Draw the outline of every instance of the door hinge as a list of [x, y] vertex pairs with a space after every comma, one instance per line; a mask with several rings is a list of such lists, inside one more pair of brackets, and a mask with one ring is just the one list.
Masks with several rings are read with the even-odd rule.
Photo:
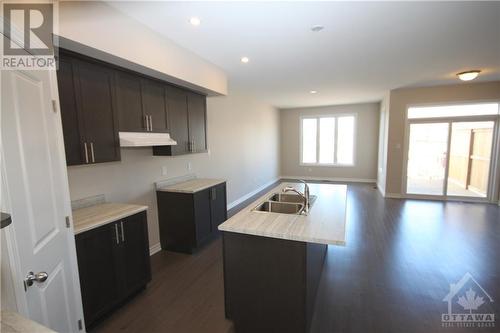
[[52, 100], [52, 108], [54, 113], [57, 113], [57, 104], [56, 100]]
[[68, 216], [65, 217], [66, 228], [70, 228], [70, 217]]
[[81, 330], [83, 329], [83, 324], [81, 319], [79, 319], [78, 322], [78, 329]]

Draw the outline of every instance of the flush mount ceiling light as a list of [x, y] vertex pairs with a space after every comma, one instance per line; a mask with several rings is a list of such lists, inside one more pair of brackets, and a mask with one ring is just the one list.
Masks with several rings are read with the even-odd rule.
[[201, 20], [197, 17], [191, 17], [189, 20], [190, 24], [194, 26], [199, 26], [201, 24]]
[[316, 25], [311, 27], [311, 31], [315, 32], [319, 32], [323, 30], [324, 28], [324, 26], [320, 25]]
[[457, 75], [461, 81], [469, 81], [474, 79], [478, 76], [481, 71], [479, 70], [469, 70], [471, 71], [467, 71], [459, 73]]
[[316, 94], [319, 93], [315, 90], [312, 90], [311, 89], [310, 94]]
[[241, 60], [242, 63], [247, 63], [251, 60], [249, 58], [245, 56], [246, 57], [242, 57]]

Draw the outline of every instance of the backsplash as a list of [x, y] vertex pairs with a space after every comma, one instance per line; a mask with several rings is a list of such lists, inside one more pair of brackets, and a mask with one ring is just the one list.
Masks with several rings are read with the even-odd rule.
[[105, 195], [103, 194], [93, 196], [84, 198], [72, 201], [71, 200], [71, 204], [72, 210], [74, 210], [88, 207], [103, 203], [105, 202]]

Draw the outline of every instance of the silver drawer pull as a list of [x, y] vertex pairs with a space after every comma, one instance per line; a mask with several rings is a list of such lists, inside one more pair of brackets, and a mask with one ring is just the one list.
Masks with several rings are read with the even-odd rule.
[[120, 222], [121, 226], [121, 234], [122, 242], [125, 242], [124, 229], [123, 225], [123, 221]]
[[116, 243], [117, 244], [119, 244], [120, 243], [118, 231], [118, 225], [116, 224], [114, 225], [115, 229]]
[[85, 163], [89, 163], [88, 151], [87, 147], [87, 143], [85, 141], [84, 143], [85, 159]]
[[94, 152], [93, 142], [91, 142], [90, 145], [91, 150], [92, 162], [95, 163], [95, 159]]

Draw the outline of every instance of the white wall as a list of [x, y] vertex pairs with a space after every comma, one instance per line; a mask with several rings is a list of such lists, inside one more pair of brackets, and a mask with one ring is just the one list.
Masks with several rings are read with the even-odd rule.
[[[366, 103], [362, 104], [358, 104], [318, 107], [307, 108], [285, 109], [280, 110], [281, 170], [281, 176], [294, 178], [298, 177], [305, 178], [331, 179], [375, 182], [377, 175], [377, 161], [380, 103]], [[351, 167], [343, 166], [334, 167], [318, 166], [300, 166], [300, 116], [307, 115], [340, 114], [338, 113], [353, 113], [357, 114], [356, 134], [356, 148], [355, 165]]]
[[[152, 156], [152, 148], [127, 148], [121, 150], [121, 162], [106, 163], [88, 166], [68, 167], [68, 173], [71, 199], [75, 200], [103, 193], [108, 201], [142, 204], [149, 206], [148, 221], [150, 246], [159, 242], [156, 196], [154, 189], [154, 182], [194, 172], [200, 177], [222, 178], [227, 180], [228, 204], [264, 185], [277, 180], [279, 173], [279, 114], [275, 108], [233, 91], [228, 97], [212, 97], [207, 99], [208, 117], [207, 128], [209, 153], [174, 157]], [[168, 176], [161, 176], [162, 166], [167, 166]], [[192, 171], [186, 169], [189, 161], [192, 165]]]
[[[195, 86], [201, 87], [217, 94], [227, 95], [227, 79], [225, 73], [219, 68], [188, 50], [181, 47], [142, 24], [104, 3], [97, 1], [59, 1], [59, 16], [58, 35], [71, 40], [149, 68], [175, 78]], [[180, 81], [175, 83], [183, 85]]]

